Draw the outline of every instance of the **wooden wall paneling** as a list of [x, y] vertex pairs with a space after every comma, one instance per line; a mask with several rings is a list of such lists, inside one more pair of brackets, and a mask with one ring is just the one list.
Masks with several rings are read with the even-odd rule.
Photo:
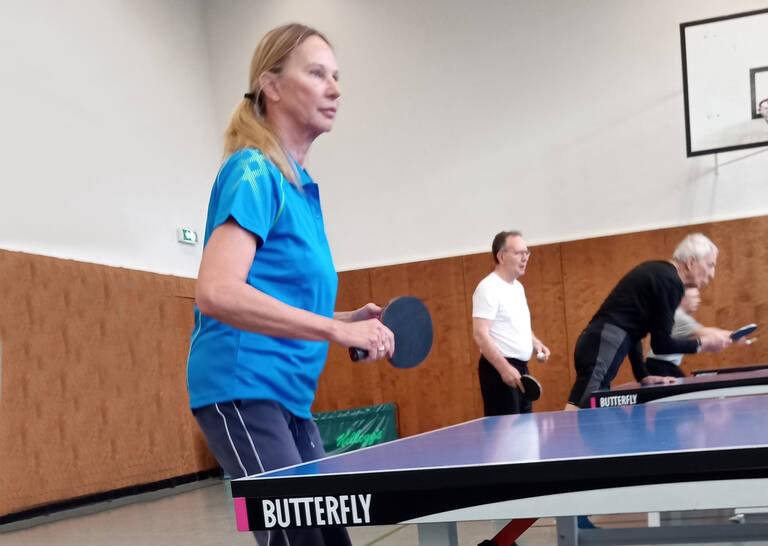
[[755, 332], [758, 341], [750, 346], [735, 345], [719, 354], [708, 356], [714, 367], [755, 364], [768, 362], [768, 283], [765, 266], [768, 262], [768, 250], [764, 242], [768, 239], [768, 217], [760, 217], [709, 224], [710, 232], [704, 231], [720, 249], [715, 280], [701, 292], [714, 291], [714, 314], [711, 325], [729, 329], [734, 329], [751, 322], [757, 323], [763, 329]]
[[534, 404], [534, 411], [554, 411], [563, 409], [572, 385], [571, 375], [573, 368], [570, 357], [571, 349], [566, 325], [560, 244], [550, 244], [531, 247], [532, 254], [524, 276], [519, 279], [524, 285], [530, 310], [533, 330], [539, 339], [550, 348], [551, 356], [547, 363], [539, 363], [534, 354], [529, 363], [529, 370], [542, 384], [542, 398]]
[[[3, 302], [3, 318], [24, 317], [25, 323], [21, 329], [12, 321], [4, 338], [4, 383], [2, 422], [15, 430], [0, 443], [4, 450], [10, 445], [18, 445], [20, 449], [11, 451], [3, 460], [2, 471], [10, 471], [5, 477], [11, 485], [0, 502], [4, 511], [27, 506], [39, 499], [43, 501], [65, 497], [73, 489], [78, 493], [78, 484], [67, 485], [67, 475], [73, 483], [79, 476], [77, 465], [78, 450], [82, 444], [79, 435], [84, 431], [80, 421], [71, 411], [71, 407], [81, 407], [87, 404], [89, 391], [93, 393], [92, 384], [79, 366], [69, 365], [70, 355], [81, 356], [86, 344], [77, 342], [73, 334], [83, 314], [78, 312], [84, 300], [70, 293], [64, 296], [63, 285], [71, 276], [71, 265], [61, 261], [53, 261], [37, 256], [7, 253], [5, 263], [13, 263], [7, 279], [24, 298]], [[37, 492], [23, 487], [24, 483], [46, 483]], [[93, 434], [98, 429], [92, 428], [86, 433]]]
[[217, 466], [202, 442], [202, 436], [188, 409], [185, 374], [186, 355], [192, 324], [191, 301], [177, 302], [178, 284], [172, 277], [25, 254], [1, 252], [0, 263], [3, 278], [12, 280], [13, 291], [3, 291], [0, 303], [4, 350], [2, 416], [0, 423], [0, 481], [4, 493], [0, 501], [0, 513], [9, 513], [40, 504], [165, 479]]
[[[216, 463], [208, 453], [195, 453], [200, 433], [190, 411], [186, 387], [186, 360], [193, 323], [192, 301], [178, 301], [174, 294], [173, 278], [143, 272], [96, 266], [103, 281], [103, 297], [95, 303], [107, 312], [85, 320], [76, 335], [86, 337], [92, 332], [99, 332], [100, 339], [94, 359], [69, 359], [100, 379], [94, 387], [105, 394], [85, 413], [99, 415], [97, 426], [107, 432], [104, 439], [85, 446], [77, 459], [86, 461], [100, 456], [109, 462], [97, 471], [90, 470], [91, 475], [100, 477], [101, 484], [122, 480], [131, 485], [138, 475], [148, 482], [215, 467]], [[201, 459], [208, 462], [204, 468], [197, 467], [195, 463]], [[179, 319], [187, 327], [177, 327]]]
[[[216, 465], [188, 408], [185, 374], [194, 296], [194, 280], [0, 250], [0, 338], [3, 344], [2, 393], [0, 403], [0, 515], [74, 497], [209, 469]], [[524, 282], [536, 332], [554, 352], [550, 365], [530, 365], [545, 385], [545, 397], [535, 409], [559, 409], [572, 383], [574, 341], [615, 284], [630, 268], [647, 259], [667, 259], [685, 234], [699, 230], [712, 238], [721, 250], [714, 282], [702, 290], [703, 305], [696, 315], [701, 323], [733, 329], [747, 322], [758, 322], [757, 343], [748, 347], [734, 347], [717, 355], [687, 355], [683, 362], [686, 369], [768, 363], [768, 283], [765, 269], [768, 262], [768, 216], [536, 246]], [[323, 411], [396, 401], [400, 411], [401, 437], [478, 417], [482, 408], [476, 372], [478, 353], [471, 334], [471, 297], [477, 283], [494, 268], [489, 252], [467, 256], [340, 273], [339, 309], [354, 309], [371, 300], [383, 304], [399, 294], [421, 297], [432, 312], [436, 339], [429, 358], [415, 370], [396, 370], [384, 361], [363, 365], [351, 363], [345, 349], [332, 346], [313, 410]], [[632, 379], [629, 365], [625, 363], [614, 384]]]
[[472, 399], [474, 395], [473, 368], [469, 364], [469, 341], [466, 335], [467, 329], [461, 258], [450, 258], [371, 269], [373, 297], [376, 302], [386, 302], [397, 296], [409, 295], [421, 298], [429, 308], [433, 321], [435, 336], [431, 353], [420, 366], [405, 370], [398, 370], [382, 362], [382, 388], [388, 397], [398, 402], [401, 435], [406, 436], [474, 418]]
[[[32, 346], [21, 342], [33, 328], [32, 306], [27, 304], [31, 297], [26, 279], [30, 278], [32, 271], [31, 261], [22, 260], [17, 253], [0, 250], [0, 331], [2, 343], [2, 391], [0, 401], [0, 458], [3, 462], [0, 466], [0, 514], [5, 514], [17, 506], [23, 506], [24, 495], [17, 477], [24, 476], [34, 480], [40, 450], [35, 443], [41, 439], [28, 424], [40, 419], [43, 408], [32, 404], [34, 389], [30, 378], [45, 373], [44, 362], [32, 353]], [[52, 429], [49, 434], [53, 436], [58, 432]], [[24, 366], [17, 366], [14, 362], [23, 362]]]

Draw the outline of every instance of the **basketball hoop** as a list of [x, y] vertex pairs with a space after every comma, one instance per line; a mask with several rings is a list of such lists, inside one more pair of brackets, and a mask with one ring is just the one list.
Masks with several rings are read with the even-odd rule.
[[761, 101], [758, 105], [758, 111], [763, 118], [768, 124], [768, 98], [766, 98]]

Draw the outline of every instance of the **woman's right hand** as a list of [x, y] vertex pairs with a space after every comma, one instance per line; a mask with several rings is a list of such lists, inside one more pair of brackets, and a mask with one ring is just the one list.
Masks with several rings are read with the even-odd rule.
[[344, 347], [352, 347], [365, 350], [369, 354], [360, 362], [369, 362], [393, 356], [395, 347], [394, 334], [379, 319], [373, 318], [372, 319], [349, 322], [338, 321], [338, 334], [334, 340], [335, 343]]

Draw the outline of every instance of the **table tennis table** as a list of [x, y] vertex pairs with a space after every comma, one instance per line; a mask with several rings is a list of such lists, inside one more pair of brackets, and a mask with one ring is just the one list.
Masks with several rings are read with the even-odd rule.
[[[768, 487], [768, 395], [682, 401], [659, 404], [487, 417], [300, 465], [234, 480], [231, 485], [239, 531], [301, 526], [418, 524], [420, 545], [457, 545], [456, 521], [515, 519], [564, 516], [765, 506]], [[558, 524], [559, 545], [631, 543], [616, 529], [577, 530]], [[768, 525], [736, 525], [702, 527], [701, 538], [768, 538]], [[674, 542], [672, 527], [643, 528], [649, 543]], [[696, 533], [687, 531], [684, 539], [695, 543]]]
[[701, 373], [695, 376], [676, 378], [676, 383], [642, 385], [636, 381], [616, 386], [610, 389], [594, 391], [590, 396], [590, 407], [621, 406], [665, 401], [761, 394], [768, 394], [768, 368], [748, 368], [744, 367], [739, 371], [712, 373]]
[[768, 369], [768, 364], [751, 364], [753, 365], [727, 367], [698, 369], [691, 371], [690, 376], [713, 375], [760, 370], [764, 369]]

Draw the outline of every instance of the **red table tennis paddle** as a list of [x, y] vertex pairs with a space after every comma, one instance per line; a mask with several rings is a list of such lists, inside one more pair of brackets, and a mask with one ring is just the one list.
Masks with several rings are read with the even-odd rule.
[[[398, 368], [409, 368], [417, 366], [429, 355], [433, 340], [433, 327], [431, 317], [428, 309], [420, 299], [409, 296], [394, 298], [383, 310], [380, 319], [383, 324], [393, 332], [395, 341], [395, 352], [389, 360], [392, 365]], [[369, 355], [367, 351], [359, 348], [349, 347], [350, 359], [357, 361], [365, 359]]]
[[541, 395], [541, 385], [536, 379], [529, 375], [526, 374], [521, 376], [521, 381], [525, 390], [524, 391], [523, 395], [526, 399], [531, 401], [535, 401], [539, 399]]

